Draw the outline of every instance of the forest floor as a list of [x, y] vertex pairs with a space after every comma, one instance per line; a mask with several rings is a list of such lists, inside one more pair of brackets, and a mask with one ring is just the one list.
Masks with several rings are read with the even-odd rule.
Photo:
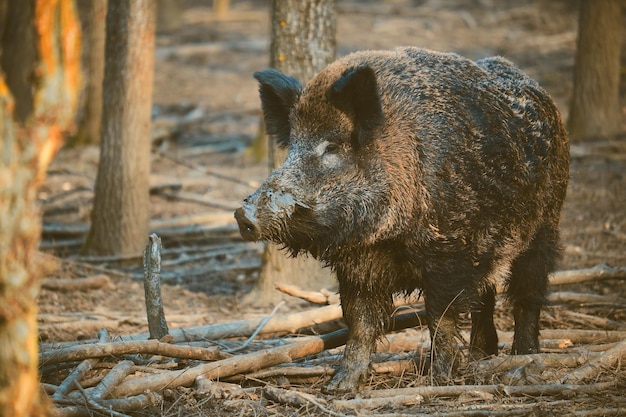
[[[170, 329], [221, 323], [267, 316], [274, 306], [254, 307], [240, 302], [258, 279], [262, 246], [241, 241], [231, 215], [238, 203], [261, 183], [268, 172], [266, 162], [256, 161], [250, 147], [257, 133], [260, 117], [257, 85], [251, 74], [269, 63], [269, 15], [266, 1], [232, 1], [230, 16], [221, 22], [214, 19], [207, 1], [184, 0], [183, 26], [173, 32], [158, 34], [156, 51], [151, 195], [152, 227], [163, 239], [162, 291], [165, 313]], [[545, 0], [454, 0], [404, 1], [338, 2], [338, 56], [361, 49], [386, 49], [405, 44], [458, 53], [474, 59], [501, 54], [520, 66], [552, 95], [566, 120], [572, 86], [577, 24], [577, 2]], [[56, 344], [95, 338], [99, 328], [106, 328], [113, 339], [147, 331], [141, 258], [84, 257], [79, 254], [81, 241], [87, 231], [99, 150], [94, 146], [61, 150], [53, 162], [39, 196], [43, 209], [44, 234], [41, 248], [57, 266], [46, 278], [39, 299], [40, 339], [45, 350]], [[165, 402], [133, 415], [199, 415], [232, 416], [295, 415], [557, 415], [626, 415], [626, 371], [620, 360], [585, 383], [614, 382], [612, 386], [590, 392], [570, 391], [551, 396], [468, 393], [445, 398], [431, 397], [420, 403], [395, 403], [357, 411], [330, 407], [332, 400], [348, 398], [321, 394], [325, 374], [303, 383], [282, 379], [248, 380], [241, 383], [249, 389], [234, 396], [182, 387], [165, 391]], [[626, 142], [622, 137], [572, 145], [571, 179], [562, 217], [562, 236], [565, 249], [562, 270], [588, 268], [601, 263], [626, 266]], [[589, 299], [562, 298], [542, 312], [542, 329], [626, 331], [626, 287], [623, 280], [614, 279], [551, 288], [554, 292], [592, 295]], [[428, 378], [412, 371], [396, 376], [375, 375], [368, 388], [389, 388], [428, 385]], [[510, 384], [511, 372], [478, 377], [475, 372], [460, 375], [453, 384]], [[273, 399], [261, 387], [275, 386], [313, 395], [314, 400], [290, 402]], [[512, 322], [503, 300], [497, 301], [496, 326], [503, 331], [512, 331]], [[105, 276], [104, 284], [80, 288], [59, 284], [61, 279], [80, 279]], [[41, 364], [45, 382], [57, 384], [69, 369], [52, 371]], [[281, 307], [281, 314], [312, 309], [312, 304], [302, 301]], [[540, 370], [535, 375], [523, 377], [525, 383], [555, 381]], [[546, 350], [563, 352], [564, 346]], [[550, 372], [570, 372], [556, 367]], [[601, 339], [586, 344], [602, 345]]]

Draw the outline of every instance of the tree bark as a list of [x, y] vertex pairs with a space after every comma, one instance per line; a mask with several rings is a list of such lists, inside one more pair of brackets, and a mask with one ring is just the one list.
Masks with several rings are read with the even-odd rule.
[[91, 227], [82, 251], [86, 254], [100, 255], [141, 254], [148, 238], [149, 223], [150, 124], [153, 82], [155, 19], [156, 2], [149, 0], [108, 0], [106, 40], [102, 130], [100, 162], [96, 179]]
[[574, 141], [589, 137], [606, 136], [618, 133], [622, 128], [622, 119], [619, 98], [619, 92], [622, 8], [622, 0], [583, 0], [581, 4], [574, 78], [574, 90], [568, 122], [569, 133]]
[[80, 31], [73, 0], [34, 0], [24, 1], [0, 0], [0, 99], [0, 370], [0, 416], [36, 416], [45, 414], [46, 406], [39, 394], [37, 314], [36, 299], [44, 266], [33, 258], [40, 240], [41, 220], [36, 200], [38, 188], [45, 175], [48, 164], [62, 143], [63, 133], [72, 123], [76, 107], [80, 81], [79, 65]]
[[[335, 59], [336, 47], [336, 16], [334, 0], [273, 0], [271, 8], [272, 34], [270, 57], [270, 66], [296, 78], [304, 84]], [[248, 298], [250, 302], [259, 305], [274, 303], [286, 297], [275, 289], [277, 283], [293, 284], [305, 289], [318, 290], [335, 286], [336, 280], [330, 269], [324, 267], [316, 260], [310, 257], [289, 258], [277, 245], [268, 244], [264, 252], [263, 263], [258, 283]], [[284, 162], [286, 151], [280, 149], [270, 137], [269, 160], [270, 169], [274, 169]]]
[[172, 31], [178, 29], [182, 23], [182, 9], [180, 0], [157, 0], [157, 18], [156, 26], [159, 33]]
[[105, 43], [107, 0], [92, 0], [88, 3], [89, 11], [88, 24], [86, 29], [88, 46], [88, 67], [86, 73], [85, 104], [84, 112], [76, 135], [71, 144], [74, 145], [82, 145], [99, 143], [101, 135], [102, 105], [102, 96], [105, 56], [104, 58]]

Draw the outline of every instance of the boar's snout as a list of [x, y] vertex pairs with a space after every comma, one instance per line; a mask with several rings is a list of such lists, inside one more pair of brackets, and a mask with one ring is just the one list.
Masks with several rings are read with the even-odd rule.
[[251, 204], [245, 204], [236, 210], [234, 215], [239, 227], [242, 238], [249, 241], [257, 241], [260, 237], [260, 230], [256, 216], [256, 206]]

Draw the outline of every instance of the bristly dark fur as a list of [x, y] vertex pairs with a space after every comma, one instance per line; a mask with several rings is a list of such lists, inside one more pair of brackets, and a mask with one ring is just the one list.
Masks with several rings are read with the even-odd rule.
[[[352, 54], [328, 66], [306, 86], [271, 69], [257, 74], [267, 128], [290, 151], [286, 160], [247, 201], [237, 215], [243, 235], [250, 239], [270, 239], [286, 247], [293, 255], [307, 250], [337, 273], [344, 316], [351, 330], [340, 367], [328, 388], [334, 391], [354, 391], [365, 378], [376, 340], [386, 331], [393, 309], [392, 294], [420, 289], [424, 293], [432, 341], [432, 366], [437, 375], [449, 375], [458, 359], [456, 316], [463, 311], [472, 311], [471, 349], [475, 357], [497, 353], [497, 338], [493, 318], [496, 290], [504, 287], [515, 318], [514, 354], [538, 352], [539, 312], [545, 303], [548, 274], [555, 269], [560, 253], [558, 221], [568, 182], [569, 148], [566, 132], [555, 105], [546, 92], [507, 60], [495, 56], [474, 62], [457, 55], [414, 48], [400, 48], [390, 51], [371, 51]], [[280, 190], [284, 198], [279, 200], [271, 190]]]

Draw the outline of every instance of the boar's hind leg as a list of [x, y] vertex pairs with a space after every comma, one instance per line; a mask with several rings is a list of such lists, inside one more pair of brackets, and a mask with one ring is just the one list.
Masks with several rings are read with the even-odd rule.
[[495, 288], [491, 285], [487, 285], [481, 291], [477, 306], [472, 309], [471, 315], [472, 323], [470, 341], [471, 354], [474, 359], [479, 359], [491, 355], [497, 354], [497, 346], [498, 340], [493, 318], [493, 314], [495, 303]]
[[340, 279], [340, 291], [343, 314], [349, 328], [348, 339], [340, 364], [334, 377], [325, 389], [329, 392], [356, 392], [360, 384], [368, 377], [371, 356], [375, 349], [375, 343], [386, 331], [393, 308], [393, 303], [391, 293], [380, 289], [365, 288], [361, 286], [348, 285]]
[[539, 320], [541, 308], [546, 304], [546, 297], [548, 281], [548, 274], [554, 270], [559, 254], [558, 230], [551, 226], [546, 226], [537, 232], [526, 251], [519, 255], [512, 264], [511, 275], [507, 292], [507, 296], [512, 306], [515, 323], [512, 354], [526, 354], [539, 352]]

